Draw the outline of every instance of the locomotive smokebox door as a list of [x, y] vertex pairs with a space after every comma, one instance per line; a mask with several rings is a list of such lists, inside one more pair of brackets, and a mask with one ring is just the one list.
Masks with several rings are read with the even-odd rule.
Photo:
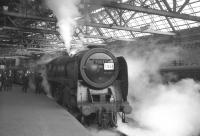
[[119, 71], [118, 61], [117, 61], [116, 57], [113, 56], [111, 52], [106, 49], [100, 48], [101, 49], [97, 48], [99, 49], [94, 49], [90, 50], [85, 54], [81, 60], [80, 69], [81, 75], [84, 81], [91, 86], [95, 88], [100, 89], [105, 88], [112, 84], [116, 79], [118, 75]]

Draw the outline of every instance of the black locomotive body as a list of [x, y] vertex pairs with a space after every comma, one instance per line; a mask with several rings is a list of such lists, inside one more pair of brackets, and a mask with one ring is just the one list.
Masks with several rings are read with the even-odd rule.
[[106, 49], [102, 48], [96, 48], [80, 52], [72, 57], [66, 56], [59, 57], [46, 64], [47, 76], [48, 81], [51, 87], [52, 96], [56, 99], [57, 102], [67, 107], [69, 111], [83, 123], [96, 123], [102, 127], [111, 127], [116, 126], [117, 120], [117, 113], [121, 113], [123, 122], [125, 119], [125, 114], [131, 113], [132, 109], [127, 101], [128, 89], [128, 80], [127, 63], [123, 57], [115, 57], [111, 52]]

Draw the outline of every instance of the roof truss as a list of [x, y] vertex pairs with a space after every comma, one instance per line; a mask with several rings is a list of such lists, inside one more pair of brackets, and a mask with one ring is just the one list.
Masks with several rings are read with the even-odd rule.
[[[174, 35], [179, 29], [179, 24], [176, 24], [177, 19], [184, 20], [186, 24], [190, 21], [195, 23], [200, 21], [200, 17], [193, 14], [187, 14], [183, 11], [191, 4], [189, 0], [184, 0], [181, 5], [179, 2], [181, 0], [175, 0], [171, 3], [166, 0], [129, 0], [125, 3], [118, 2], [121, 0], [85, 0], [82, 2], [84, 9], [84, 13], [79, 22], [80, 26], [77, 26], [76, 30], [74, 34], [74, 40], [81, 40], [80, 34], [86, 35], [84, 37], [90, 39], [87, 41], [88, 45], [91, 38], [93, 42], [102, 42], [107, 43], [111, 38], [116, 40], [121, 38], [134, 39], [138, 36], [145, 34], [155, 34]], [[27, 14], [28, 10], [23, 8], [28, 3], [21, 0], [23, 5], [19, 7], [19, 12], [11, 11], [0, 11], [0, 21], [2, 21], [0, 28], [0, 32], [5, 30], [9, 32], [26, 34], [27, 33], [31, 33], [31, 35], [44, 35], [52, 34], [57, 37], [59, 37], [56, 24], [57, 21], [54, 16], [49, 16], [53, 13], [48, 11], [48, 14], [42, 14], [37, 12], [34, 14]], [[167, 27], [163, 29], [158, 25], [162, 23], [166, 23]], [[152, 21], [155, 25], [155, 29], [150, 29], [149, 27]], [[163, 18], [158, 21], [154, 20], [155, 15]], [[145, 14], [151, 21], [146, 20]], [[45, 39], [43, 36], [38, 39]], [[38, 38], [32, 38], [34, 41]], [[32, 44], [39, 44], [37, 43], [33, 42]], [[139, 17], [142, 23], [139, 22]], [[32, 41], [31, 38], [27, 40]], [[28, 13], [32, 13], [32, 11], [28, 12]]]

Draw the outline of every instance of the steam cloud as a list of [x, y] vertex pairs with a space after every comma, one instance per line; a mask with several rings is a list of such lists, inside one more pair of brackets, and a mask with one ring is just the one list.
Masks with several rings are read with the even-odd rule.
[[58, 22], [57, 24], [59, 27], [60, 34], [62, 35], [63, 40], [64, 40], [67, 51], [70, 52], [70, 43], [72, 39], [73, 31], [73, 27], [76, 23], [74, 18], [78, 16], [79, 14], [78, 10], [77, 5], [80, 1], [81, 0], [46, 0], [46, 2], [49, 8], [52, 9], [57, 18]]
[[118, 130], [130, 136], [193, 136], [197, 135], [200, 131], [200, 120], [199, 116], [200, 110], [200, 96], [199, 92], [200, 88], [200, 84], [191, 79], [184, 79], [176, 83], [170, 83], [167, 85], [162, 83], [162, 79], [158, 73], [160, 66], [169, 61], [174, 59], [178, 53], [179, 49], [174, 47], [158, 45], [152, 42], [147, 45], [146, 43], [137, 43], [137, 45], [132, 45], [132, 49], [128, 48], [121, 52], [126, 58], [128, 62], [129, 74], [129, 101], [133, 108], [133, 113], [129, 116], [129, 120], [133, 119], [127, 124], [121, 123], [119, 120]]

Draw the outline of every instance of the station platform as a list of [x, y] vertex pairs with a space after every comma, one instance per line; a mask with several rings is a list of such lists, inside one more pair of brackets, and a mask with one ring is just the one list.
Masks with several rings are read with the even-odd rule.
[[21, 86], [14, 85], [13, 89], [7, 92], [4, 91], [0, 92], [0, 136], [90, 136], [90, 132], [86, 129], [70, 114], [53, 100], [44, 95], [35, 94], [33, 91], [28, 90], [27, 94], [21, 91]]

